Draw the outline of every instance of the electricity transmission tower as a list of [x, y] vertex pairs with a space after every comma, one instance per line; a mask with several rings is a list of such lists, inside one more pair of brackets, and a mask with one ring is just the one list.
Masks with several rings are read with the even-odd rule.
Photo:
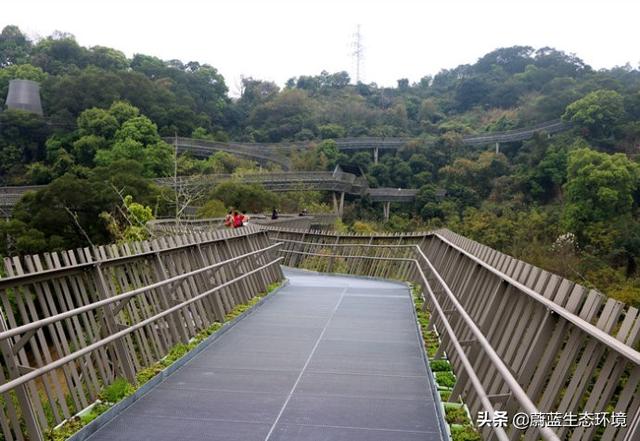
[[356, 84], [360, 82], [361, 78], [361, 65], [363, 58], [364, 52], [364, 48], [362, 44], [361, 26], [358, 23], [356, 32], [353, 36], [354, 40], [352, 44], [353, 50], [352, 55], [355, 59], [356, 67]]

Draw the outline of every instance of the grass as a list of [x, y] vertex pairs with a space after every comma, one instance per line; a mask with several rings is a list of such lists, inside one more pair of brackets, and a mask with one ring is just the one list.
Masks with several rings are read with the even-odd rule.
[[[139, 388], [201, 343], [221, 328], [224, 324], [215, 321], [208, 327], [199, 332], [187, 343], [179, 343], [172, 347], [164, 358], [156, 363], [140, 370], [136, 375], [136, 386], [131, 384], [123, 378], [118, 378], [100, 392], [100, 399], [104, 402], [99, 402], [88, 412], [80, 416], [76, 416], [70, 419], [57, 429], [50, 429], [45, 435], [45, 441], [64, 441], [105, 412], [116, 403], [133, 394]], [[275, 282], [268, 285], [266, 290], [253, 297], [248, 303], [237, 305], [225, 315], [225, 322], [233, 320], [248, 310], [256, 304], [265, 296], [280, 286], [281, 282]]]
[[430, 360], [429, 364], [435, 375], [437, 384], [447, 390], [439, 390], [440, 397], [445, 408], [445, 418], [451, 429], [452, 441], [481, 441], [482, 439], [480, 435], [473, 426], [463, 406], [459, 403], [450, 403], [451, 395], [451, 388], [453, 388], [456, 382], [456, 378], [453, 372], [452, 367], [448, 360], [438, 359], [432, 360], [438, 350], [440, 343], [437, 334], [429, 329], [430, 321], [430, 316], [429, 311], [424, 308], [424, 301], [421, 296], [420, 287], [412, 284], [411, 288], [416, 311], [417, 320], [422, 332], [425, 349]]
[[464, 426], [451, 426], [451, 436], [453, 441], [482, 441], [481, 435], [471, 426], [466, 425]]
[[454, 388], [456, 381], [455, 375], [450, 371], [439, 371], [435, 372], [435, 376], [438, 386], [445, 388]]
[[450, 363], [446, 360], [432, 360], [430, 363], [431, 370], [434, 372], [444, 372], [451, 371], [451, 367]]
[[116, 378], [113, 383], [104, 388], [100, 394], [100, 398], [104, 401], [110, 403], [115, 403], [119, 401], [125, 397], [132, 394], [136, 391], [131, 384], [126, 380], [122, 378]]
[[456, 403], [446, 403], [444, 407], [445, 407], [445, 418], [448, 424], [452, 424], [465, 425], [470, 425], [471, 423], [468, 416], [466, 411], [462, 405], [453, 406], [451, 405]]

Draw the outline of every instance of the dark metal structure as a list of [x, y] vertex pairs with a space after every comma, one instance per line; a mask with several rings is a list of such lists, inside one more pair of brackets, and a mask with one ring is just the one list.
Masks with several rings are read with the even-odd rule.
[[7, 109], [18, 110], [22, 110], [41, 115], [43, 115], [42, 105], [39, 92], [40, 88], [39, 83], [30, 80], [14, 79], [9, 82], [9, 88], [6, 103]]

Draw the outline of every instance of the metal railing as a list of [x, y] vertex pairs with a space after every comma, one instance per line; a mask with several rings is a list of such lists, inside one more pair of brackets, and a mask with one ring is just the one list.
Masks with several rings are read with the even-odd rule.
[[559, 413], [576, 416], [586, 412], [616, 412], [626, 414], [626, 427], [611, 424], [598, 429], [589, 424], [559, 427], [505, 428], [506, 435], [484, 427], [484, 439], [537, 440], [540, 436], [545, 439], [590, 440], [594, 439], [632, 441], [640, 436], [638, 424], [640, 401], [640, 353], [636, 350], [640, 335], [640, 314], [637, 310], [600, 294], [445, 230], [436, 232], [401, 235], [342, 235], [271, 228], [271, 239], [283, 243], [284, 264], [316, 270], [409, 280], [421, 284], [432, 314], [432, 324], [441, 335], [441, 349], [437, 356], [447, 355], [458, 375], [452, 397], [462, 396], [473, 414], [501, 410], [511, 416], [521, 412], [531, 415], [542, 413]]
[[0, 428], [5, 440], [42, 440], [42, 434], [96, 400], [102, 387], [121, 377], [135, 384], [137, 373], [162, 359], [176, 344], [184, 343], [216, 322], [223, 322], [226, 314], [236, 306], [267, 290], [268, 285], [283, 278], [279, 263], [283, 257], [270, 256], [280, 244], [271, 244], [264, 232], [249, 229], [240, 234], [236, 231], [204, 233], [160, 239], [156, 241], [120, 247], [115, 246], [4, 260], [7, 278], [0, 278], [0, 354], [3, 368], [0, 372]]
[[[250, 214], [249, 227], [258, 226], [283, 227], [287, 228], [324, 230], [332, 226], [338, 218], [336, 214], [332, 213], [318, 213], [301, 216], [298, 214], [279, 214], [278, 220], [266, 215]], [[150, 221], [147, 226], [154, 234], [161, 235], [171, 235], [184, 234], [196, 232], [205, 232], [218, 229], [229, 230], [224, 224], [225, 217], [217, 218], [193, 219], [184, 219], [177, 221], [174, 219], [166, 219]], [[234, 231], [242, 231], [237, 229]]]
[[513, 142], [525, 140], [531, 138], [534, 134], [542, 132], [552, 134], [568, 130], [574, 126], [571, 123], [565, 122], [559, 119], [541, 123], [531, 127], [527, 127], [523, 128], [497, 132], [492, 132], [480, 135], [467, 136], [463, 138], [463, 143], [467, 145], [478, 145], [494, 143]]
[[[269, 160], [280, 164], [288, 168], [290, 164], [286, 155], [295, 149], [307, 149], [321, 141], [317, 140], [294, 142], [267, 143], [231, 142], [221, 142], [187, 138], [165, 138], [166, 142], [172, 144], [177, 142], [180, 151], [187, 151], [197, 155], [209, 155], [214, 151], [225, 151], [260, 160]], [[528, 139], [538, 132], [555, 133], [570, 129], [572, 125], [557, 119], [539, 123], [533, 126], [510, 130], [483, 134], [470, 135], [463, 137], [463, 144], [474, 145], [498, 142], [510, 142]], [[339, 150], [369, 150], [374, 148], [392, 150], [398, 150], [411, 143], [424, 143], [424, 139], [408, 137], [348, 137], [350, 138], [333, 138]]]

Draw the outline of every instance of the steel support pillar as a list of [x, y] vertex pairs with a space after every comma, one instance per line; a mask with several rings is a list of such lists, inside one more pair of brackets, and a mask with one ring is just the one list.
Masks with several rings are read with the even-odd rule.
[[389, 201], [385, 201], [387, 202], [383, 202], [383, 207], [384, 221], [387, 222], [389, 221], [390, 215], [390, 206], [391, 202]]
[[500, 143], [498, 142], [496, 142], [495, 146], [495, 150], [496, 154], [500, 153]]
[[379, 161], [379, 149], [376, 145], [373, 150], [373, 156], [374, 162], [376, 165]]
[[334, 213], [339, 217], [342, 218], [344, 207], [344, 202], [345, 192], [341, 192], [339, 202], [338, 199], [337, 192], [332, 192], [332, 196]]

